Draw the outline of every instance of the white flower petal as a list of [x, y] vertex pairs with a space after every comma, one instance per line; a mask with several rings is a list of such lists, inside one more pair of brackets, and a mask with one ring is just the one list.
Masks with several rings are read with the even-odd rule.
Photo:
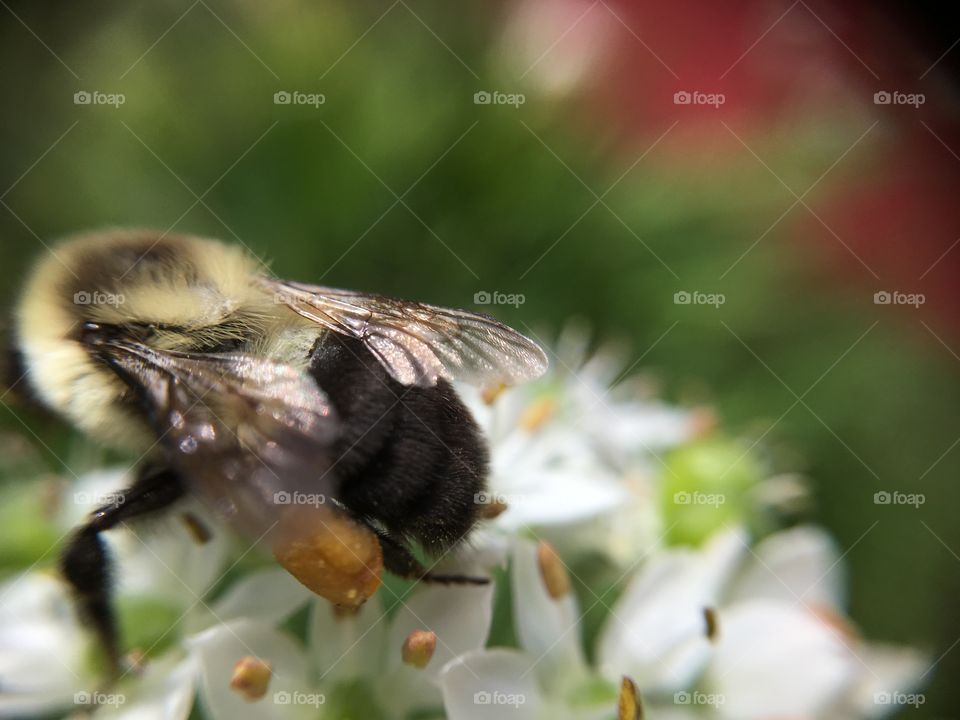
[[601, 446], [621, 457], [656, 452], [679, 444], [691, 438], [694, 427], [694, 423], [689, 412], [659, 404], [639, 402], [615, 402], [609, 400], [599, 403], [595, 412], [587, 414], [585, 428]]
[[877, 718], [891, 713], [894, 708], [906, 704], [908, 698], [902, 698], [901, 702], [893, 705], [894, 694], [917, 695], [917, 689], [925, 679], [923, 675], [931, 667], [931, 659], [922, 653], [911, 648], [876, 644], [869, 644], [855, 649], [860, 663], [860, 677], [849, 699], [849, 714], [869, 718]]
[[722, 593], [745, 549], [745, 535], [738, 529], [717, 534], [698, 552], [682, 549], [670, 550], [652, 558], [632, 581], [613, 609], [600, 638], [597, 654], [601, 673], [613, 682], [625, 674], [632, 676], [643, 691], [671, 692], [686, 687], [702, 669], [710, 653], [710, 644], [706, 637], [705, 607], [716, 608]]
[[185, 720], [189, 717], [193, 704], [200, 667], [195, 658], [183, 659], [171, 656], [148, 663], [142, 676], [138, 677], [129, 694], [125, 686], [114, 691], [106, 691], [96, 713], [97, 719], [122, 720]]
[[517, 540], [514, 545], [513, 560], [511, 568], [513, 609], [514, 619], [521, 646], [527, 654], [536, 659], [537, 674], [543, 684], [549, 687], [567, 687], [581, 679], [586, 669], [580, 642], [579, 614], [575, 597], [572, 592], [559, 599], [551, 598], [544, 583], [539, 564], [536, 544], [526, 540]]
[[[147, 525], [128, 525], [110, 530], [103, 535], [110, 546], [114, 562], [118, 568], [116, 593], [120, 594], [149, 595], [171, 601], [177, 606], [186, 608], [202, 597], [221, 576], [226, 562], [230, 541], [229, 533], [200, 502], [190, 500], [175, 512]], [[70, 529], [80, 524], [90, 512], [103, 505], [126, 501], [125, 492], [135, 479], [129, 468], [109, 468], [84, 474], [66, 493], [59, 520], [64, 529]], [[210, 539], [202, 545], [196, 541], [181, 516], [188, 511], [212, 532]]]
[[431, 571], [436, 574], [460, 574], [478, 577], [487, 577], [497, 568], [506, 568], [511, 539], [507, 535], [484, 523], [473, 530], [465, 541], [448, 553], [433, 566]]
[[583, 435], [568, 429], [544, 429], [531, 438], [519, 431], [494, 448], [493, 467], [489, 483], [491, 496], [505, 501], [509, 509], [496, 519], [496, 526], [510, 531], [525, 527], [575, 523], [613, 510], [625, 500], [627, 493], [619, 479], [595, 457], [595, 451]]
[[764, 720], [773, 717], [817, 717], [838, 700], [856, 678], [855, 661], [837, 630], [810, 613], [791, 605], [767, 600], [747, 601], [724, 609], [719, 616], [720, 631], [716, 648], [705, 678], [705, 686], [724, 699], [717, 709], [722, 717], [740, 720]]
[[311, 660], [321, 681], [325, 684], [364, 676], [373, 677], [381, 672], [385, 661], [383, 648], [387, 627], [387, 620], [379, 593], [372, 597], [353, 615], [337, 615], [329, 602], [318, 597], [312, 605], [308, 638]]
[[633, 569], [638, 559], [660, 548], [664, 531], [664, 524], [662, 514], [657, 502], [628, 485], [629, 496], [614, 510], [578, 523], [554, 527], [548, 526], [538, 530], [538, 535], [552, 543], [564, 556], [579, 557], [590, 551], [601, 553], [623, 570]]
[[542, 701], [534, 680], [534, 673], [530, 671], [533, 660], [524, 654], [512, 650], [500, 649], [474, 651], [461, 656], [447, 664], [439, 677], [448, 720], [500, 720], [504, 718], [519, 720], [535, 720], [541, 716]]
[[494, 582], [482, 586], [460, 585], [421, 585], [397, 610], [390, 627], [386, 649], [388, 667], [398, 667], [401, 663], [401, 646], [412, 630], [428, 630], [437, 634], [437, 644], [433, 658], [421, 672], [434, 680], [445, 663], [459, 655], [484, 646], [489, 632], [493, 608]]
[[[315, 692], [307, 683], [307, 661], [301, 647], [290, 637], [262, 623], [251, 620], [238, 620], [216, 626], [187, 640], [187, 645], [201, 665], [201, 687], [203, 704], [212, 720], [237, 720], [267, 718], [311, 717], [317, 715], [317, 705], [288, 701], [296, 693], [311, 695]], [[230, 688], [231, 676], [236, 662], [246, 656], [254, 656], [271, 664], [273, 674], [267, 694], [262, 698], [252, 703]]]
[[0, 715], [9, 716], [44, 713], [74, 704], [74, 694], [95, 686], [97, 679], [84, 666], [84, 657], [88, 641], [85, 631], [76, 621], [73, 606], [66, 588], [56, 577], [38, 572], [32, 572], [20, 576], [0, 586], [0, 675], [3, 692], [0, 696]]
[[211, 538], [206, 543], [198, 544], [180, 517], [175, 514], [164, 517], [147, 526], [126, 526], [104, 533], [113, 550], [118, 582], [116, 593], [127, 595], [147, 595], [167, 600], [185, 609], [204, 596], [222, 575], [227, 558], [230, 541], [226, 530], [202, 511], [198, 504], [189, 507], [212, 531]]
[[776, 533], [764, 539], [754, 549], [755, 557], [731, 591], [731, 602], [757, 598], [763, 598], [840, 610], [843, 604], [844, 575], [835, 543], [822, 529], [808, 526], [795, 528]]
[[245, 617], [251, 617], [272, 625], [279, 623], [315, 596], [282, 568], [268, 568], [253, 573], [242, 578], [232, 585], [213, 607], [217, 618], [224, 622]]
[[80, 524], [98, 507], [117, 501], [123, 497], [123, 492], [133, 483], [134, 475], [129, 467], [111, 467], [88, 472], [73, 481], [65, 491], [59, 506], [57, 516], [58, 524], [65, 530], [69, 530]]

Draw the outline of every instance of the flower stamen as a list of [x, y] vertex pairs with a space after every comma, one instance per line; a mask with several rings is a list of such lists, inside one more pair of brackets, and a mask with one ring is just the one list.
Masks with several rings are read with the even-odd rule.
[[415, 630], [408, 635], [401, 648], [402, 661], [406, 664], [421, 669], [425, 667], [433, 657], [437, 643], [437, 636], [433, 631]]
[[260, 699], [266, 694], [272, 675], [272, 668], [270, 664], [254, 656], [245, 656], [235, 663], [229, 686], [248, 701], [252, 702]]
[[618, 720], [642, 720], [643, 716], [643, 709], [638, 687], [634, 681], [628, 676], [623, 676], [618, 701]]
[[554, 548], [548, 542], [540, 541], [537, 550], [537, 558], [541, 576], [548, 593], [554, 600], [558, 600], [570, 593], [570, 579], [565, 566]]

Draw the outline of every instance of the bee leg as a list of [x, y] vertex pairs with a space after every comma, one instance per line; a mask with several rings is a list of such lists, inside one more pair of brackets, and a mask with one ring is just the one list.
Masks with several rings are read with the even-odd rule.
[[129, 519], [161, 510], [183, 496], [184, 488], [178, 476], [171, 471], [154, 469], [144, 472], [127, 491], [120, 496], [121, 501], [95, 510], [86, 523], [78, 529], [68, 543], [61, 557], [60, 568], [63, 576], [72, 588], [80, 617], [91, 626], [109, 664], [111, 676], [115, 679], [121, 675], [121, 657], [115, 617], [110, 597], [110, 561], [106, 546], [99, 534]]
[[378, 529], [374, 529], [378, 536], [383, 553], [384, 567], [390, 572], [400, 577], [433, 583], [446, 584], [461, 584], [484, 585], [489, 583], [489, 578], [454, 574], [435, 574], [429, 571], [422, 565], [405, 545]]

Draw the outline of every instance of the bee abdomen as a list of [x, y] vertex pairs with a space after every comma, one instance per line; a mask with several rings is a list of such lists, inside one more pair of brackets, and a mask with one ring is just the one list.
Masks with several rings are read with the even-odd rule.
[[315, 348], [311, 371], [339, 414], [342, 428], [333, 463], [341, 484], [341, 502], [356, 515], [375, 521], [391, 535], [414, 540], [430, 552], [437, 553], [456, 544], [470, 531], [477, 519], [476, 495], [483, 491], [489, 457], [480, 430], [451, 386], [443, 380], [428, 388], [405, 386], [392, 379], [360, 341], [329, 335]]

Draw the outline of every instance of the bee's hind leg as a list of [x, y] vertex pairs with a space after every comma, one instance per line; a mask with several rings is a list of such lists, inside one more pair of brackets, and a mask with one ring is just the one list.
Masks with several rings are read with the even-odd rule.
[[384, 567], [390, 572], [400, 577], [432, 583], [445, 584], [455, 584], [484, 585], [490, 582], [489, 578], [455, 574], [439, 574], [429, 571], [413, 554], [404, 544], [375, 528], [383, 553]]
[[126, 492], [119, 494], [117, 502], [99, 508], [92, 513], [87, 522], [76, 531], [68, 542], [60, 560], [60, 568], [63, 576], [71, 586], [80, 617], [91, 626], [108, 662], [111, 679], [118, 679], [123, 672], [116, 621], [110, 597], [111, 572], [107, 548], [100, 533], [130, 519], [163, 510], [184, 495], [184, 487], [178, 476], [170, 470], [151, 468], [141, 472], [138, 478]]

